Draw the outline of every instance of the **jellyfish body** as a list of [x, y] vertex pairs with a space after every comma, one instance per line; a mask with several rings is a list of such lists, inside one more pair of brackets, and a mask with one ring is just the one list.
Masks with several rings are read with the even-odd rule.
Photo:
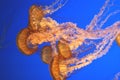
[[53, 59], [53, 60], [50, 65], [50, 71], [53, 78], [53, 80], [64, 80], [64, 76], [63, 78], [60, 74], [59, 63], [59, 56], [55, 56]]
[[59, 41], [57, 45], [58, 53], [58, 55], [55, 55], [50, 65], [50, 70], [54, 80], [66, 80], [66, 79], [68, 76], [67, 69], [68, 71], [67, 66], [69, 65], [62, 62], [72, 57], [72, 55], [69, 47], [68, 44], [66, 44], [62, 42]]
[[17, 43], [17, 45], [21, 52], [27, 55], [30, 55], [36, 52], [38, 48], [37, 49], [37, 44], [32, 45], [29, 41], [28, 39], [30, 35], [36, 32], [42, 28], [38, 27], [39, 25], [40, 20], [42, 19], [44, 15], [42, 11], [42, 8], [35, 5], [34, 5], [30, 8], [29, 12], [30, 14], [28, 27], [23, 29], [18, 33], [16, 41]]
[[40, 24], [39, 23], [44, 16], [44, 14], [42, 8], [43, 7], [38, 7], [37, 5], [33, 5], [33, 7], [32, 5], [29, 11], [29, 27], [32, 31], [36, 31], [40, 29]]
[[58, 49], [59, 55], [61, 55], [64, 59], [68, 59], [72, 57], [72, 55], [68, 44], [64, 43], [63, 43], [59, 41], [58, 44]]
[[50, 64], [53, 58], [52, 54], [52, 50], [50, 46], [47, 46], [43, 47], [41, 54], [42, 61], [48, 64]]
[[[43, 9], [38, 6], [32, 6], [30, 9], [30, 16], [29, 27], [25, 29], [22, 30], [19, 34], [17, 40], [17, 45], [23, 53], [31, 54], [36, 51], [36, 45], [41, 44], [45, 42], [49, 42], [51, 47], [44, 47], [42, 50], [42, 57], [41, 57], [43, 61], [44, 62], [50, 65], [50, 71], [54, 80], [65, 80], [69, 75], [71, 73], [78, 69], [80, 69], [92, 63], [92, 61], [101, 57], [107, 53], [115, 39], [118, 43], [119, 45], [120, 43], [119, 35], [120, 31], [120, 21], [117, 21], [113, 24], [104, 29], [102, 29], [102, 27], [107, 20], [108, 20], [110, 16], [114, 15], [120, 12], [120, 11], [116, 11], [112, 13], [111, 13], [103, 20], [101, 20], [102, 15], [104, 14], [106, 9], [109, 5], [109, 0], [106, 0], [105, 4], [103, 6], [98, 14], [94, 16], [94, 17], [90, 23], [91, 24], [87, 25], [86, 30], [82, 29], [77, 27], [77, 24], [70, 22], [62, 23], [60, 24], [56, 21], [49, 17], [45, 17], [45, 15], [50, 14], [51, 14], [56, 11], [63, 6], [65, 5], [63, 3], [61, 7], [61, 0], [58, 0], [55, 3], [49, 6], [47, 6]], [[93, 50], [86, 55], [81, 58], [81, 57], [78, 56], [84, 52], [81, 52], [86, 50], [86, 45], [87, 46], [95, 46], [90, 50]], [[31, 50], [31, 47], [29, 50], [27, 42], [28, 43], [33, 46]], [[78, 48], [81, 47], [84, 46], [85, 48]], [[57, 3], [57, 8], [55, 8], [55, 7]], [[57, 43], [58, 41], [58, 45]]]
[[16, 39], [17, 43], [17, 45], [21, 52], [27, 55], [30, 55], [37, 51], [37, 46], [32, 48], [29, 47], [27, 43], [27, 39], [30, 34], [30, 30], [27, 28], [23, 28], [25, 29], [22, 29], [19, 33], [17, 37], [17, 41]]

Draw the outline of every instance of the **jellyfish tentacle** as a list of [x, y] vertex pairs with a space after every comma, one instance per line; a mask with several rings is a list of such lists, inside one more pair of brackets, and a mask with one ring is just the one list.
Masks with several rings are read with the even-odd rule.
[[56, 1], [51, 4], [52, 5], [46, 6], [45, 5], [45, 9], [49, 9], [56, 5], [57, 5], [58, 2], [60, 2], [60, 0], [56, 0]]
[[[100, 41], [100, 43], [96, 45], [96, 50], [92, 53], [91, 53], [88, 55], [79, 60], [80, 59], [74, 59], [72, 63], [75, 63], [77, 65], [75, 66], [76, 65], [69, 67], [68, 68], [68, 72], [70, 72], [70, 73], [77, 69], [79, 69], [83, 67], [88, 65], [88, 64], [92, 63], [92, 61], [100, 57], [101, 57], [106, 54], [108, 50], [111, 46], [116, 37], [118, 33], [118, 30], [117, 29], [107, 35], [106, 36], [102, 41], [101, 43]], [[67, 60], [65, 63], [67, 64]], [[71, 61], [73, 60], [68, 60]]]
[[49, 6], [46, 6], [44, 10], [44, 13], [47, 14], [51, 14], [55, 12], [61, 8], [66, 4], [68, 0], [55, 0], [57, 1], [53, 4]]
[[[67, 28], [63, 29], [59, 28], [56, 27], [58, 26], [54, 27], [57, 29], [55, 31], [53, 26], [52, 28], [51, 26], [51, 30], [46, 34], [46, 32], [42, 33], [38, 32], [38, 33], [31, 34], [28, 39], [29, 39], [33, 42], [30, 43], [35, 44], [40, 44], [47, 41], [52, 42], [53, 42], [60, 39], [60, 37], [65, 39], [66, 41], [70, 41], [71, 43], [69, 45], [71, 49], [72, 50], [78, 47], [83, 43], [84, 39], [97, 39], [105, 37], [108, 33], [112, 32], [113, 28], [115, 30], [119, 29], [118, 26], [116, 26], [116, 29], [115, 26], [116, 25], [120, 24], [119, 23], [119, 22], [114, 23], [116, 24], [112, 24], [114, 25], [110, 27], [105, 29], [106, 30], [99, 30], [92, 32], [94, 31], [86, 31], [79, 28], [76, 28], [76, 26], [72, 25], [75, 26], [70, 28], [70, 26], [72, 26], [71, 24], [74, 24], [72, 23], [65, 23], [61, 25], [60, 23], [60, 26], [63, 26]], [[69, 25], [69, 27], [67, 27], [65, 26], [68, 25]], [[55, 34], [56, 36], [53, 35]], [[50, 22], [49, 24], [51, 24]], [[74, 31], [75, 29], [75, 33]], [[70, 36], [71, 35], [73, 36]]]
[[102, 16], [106, 9], [109, 4], [107, 4], [111, 1], [110, 0], [106, 0], [105, 4], [103, 6], [100, 10], [100, 12], [96, 15], [94, 17], [90, 23], [90, 24], [86, 26], [86, 30], [90, 31], [94, 29], [94, 28], [100, 20], [101, 16]]
[[115, 73], [115, 76], [113, 80], [119, 80], [120, 76], [120, 72], [119, 71], [116, 75]]
[[119, 29], [120, 31], [120, 21], [118, 21], [116, 22], [112, 25], [108, 27], [103, 30], [104, 29], [93, 31], [87, 31], [87, 35], [89, 36], [86, 36], [86, 38], [91, 39], [97, 39], [104, 38], [106, 36], [108, 36], [106, 35], [113, 32], [113, 30], [114, 28], [114, 31], [119, 32], [120, 32]]
[[116, 10], [118, 11], [115, 11], [109, 14], [100, 24], [101, 25], [97, 25], [98, 28], [101, 28], [105, 23], [105, 21], [106, 23], [108, 19], [112, 16], [116, 14], [120, 13], [120, 10]]
[[118, 34], [115, 32], [113, 33], [115, 34], [109, 34], [109, 36], [104, 39], [103, 40], [102, 42], [98, 44], [98, 47], [96, 44], [97, 49], [92, 53], [91, 53], [79, 60], [79, 59], [74, 62], [76, 64], [74, 66], [68, 67], [68, 72], [72, 73], [74, 70], [81, 69], [81, 68], [86, 66], [91, 63], [92, 63], [92, 61], [100, 57], [101, 57], [106, 54], [108, 50], [111, 46], [115, 38], [114, 35]]

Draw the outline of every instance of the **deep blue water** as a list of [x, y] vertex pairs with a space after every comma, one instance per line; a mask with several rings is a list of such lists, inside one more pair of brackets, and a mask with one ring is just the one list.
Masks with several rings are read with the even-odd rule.
[[[21, 53], [18, 49], [16, 45], [16, 37], [19, 31], [23, 28], [27, 26], [28, 22], [28, 12], [31, 5], [36, 4], [44, 6], [47, 5], [51, 4], [54, 0], [0, 0], [0, 80], [52, 80], [52, 78], [50, 74], [49, 67], [47, 64], [43, 63], [39, 55], [40, 51], [39, 51], [35, 54], [31, 56], [27, 56]], [[67, 80], [111, 80], [113, 79], [115, 74], [119, 72], [120, 72], [120, 48], [115, 41], [107, 54], [108, 55], [103, 56], [103, 57], [96, 60], [91, 64], [77, 71], [68, 78]], [[97, 14], [104, 3], [105, 0], [69, 0], [67, 4], [59, 10], [50, 16], [56, 20], [60, 23], [69, 21], [72, 22], [77, 23], [79, 27], [85, 29], [85, 27], [91, 20], [95, 14]], [[115, 21], [120, 20], [120, 14], [117, 14], [109, 19], [107, 23], [104, 26], [112, 25]], [[111, 12], [116, 9], [120, 9], [120, 1], [118, 0], [114, 0], [114, 6], [110, 9], [110, 13]]]

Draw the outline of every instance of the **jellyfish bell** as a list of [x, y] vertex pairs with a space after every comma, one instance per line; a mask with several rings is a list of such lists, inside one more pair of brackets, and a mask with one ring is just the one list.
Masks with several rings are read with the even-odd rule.
[[58, 56], [54, 56], [54, 57], [50, 65], [50, 71], [52, 76], [54, 80], [58, 80], [57, 79], [59, 80], [59, 64], [58, 60], [59, 60]]
[[58, 51], [57, 55], [54, 56], [52, 61], [50, 65], [50, 69], [51, 75], [52, 75], [54, 80], [66, 80], [66, 79], [68, 76], [67, 70], [69, 70], [67, 68], [68, 66], [69, 65], [62, 62], [72, 57], [72, 54], [68, 45], [69, 44], [59, 41], [57, 45], [56, 44]]
[[120, 46], [120, 33], [119, 33], [116, 38], [116, 41], [119, 46]]
[[61, 70], [60, 72], [61, 68], [60, 70], [61, 67], [64, 71], [65, 68], [59, 65], [59, 60], [60, 62], [59, 57], [57, 54], [56, 57], [55, 55], [50, 65], [50, 71], [53, 78], [53, 80], [66, 80], [66, 76], [65, 75], [61, 75]]
[[42, 48], [41, 54], [41, 58], [44, 63], [49, 64], [50, 64], [53, 58], [52, 53], [52, 48], [50, 46], [46, 46]]
[[43, 10], [41, 6], [33, 5], [30, 7], [29, 14], [29, 26], [31, 30], [35, 31], [39, 29], [40, 25], [39, 24], [42, 19], [44, 16]]
[[57, 46], [59, 54], [60, 55], [65, 59], [68, 59], [72, 57], [72, 53], [71, 53], [69, 45], [66, 43], [62, 43], [64, 42], [59, 41]]
[[32, 48], [28, 46], [27, 41], [27, 39], [30, 34], [30, 30], [27, 28], [22, 29], [19, 33], [18, 33], [16, 41], [17, 47], [18, 47], [20, 51], [26, 55], [30, 55], [36, 52], [38, 48], [37, 46], [32, 47]]

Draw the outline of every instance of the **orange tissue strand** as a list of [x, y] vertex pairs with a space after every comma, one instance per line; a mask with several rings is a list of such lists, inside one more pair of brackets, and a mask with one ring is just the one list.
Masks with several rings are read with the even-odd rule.
[[41, 57], [43, 62], [47, 64], [50, 64], [53, 58], [52, 55], [52, 48], [50, 46], [46, 46], [42, 48]]
[[35, 31], [39, 29], [38, 28], [40, 27], [40, 22], [44, 16], [44, 14], [42, 9], [43, 8], [35, 5], [32, 5], [29, 11], [29, 25], [31, 26], [29, 26], [31, 30]]
[[120, 33], [119, 33], [116, 38], [116, 41], [119, 46], [120, 46]]
[[66, 43], [62, 43], [64, 42], [59, 41], [57, 47], [58, 45], [58, 51], [61, 56], [65, 59], [68, 59], [72, 57], [72, 56], [69, 45]]
[[21, 52], [27, 55], [30, 55], [36, 52], [38, 48], [36, 47], [30, 48], [27, 43], [27, 39], [30, 34], [30, 30], [27, 28], [25, 28], [21, 30], [18, 35], [17, 38], [16, 43], [17, 41], [17, 45]]

